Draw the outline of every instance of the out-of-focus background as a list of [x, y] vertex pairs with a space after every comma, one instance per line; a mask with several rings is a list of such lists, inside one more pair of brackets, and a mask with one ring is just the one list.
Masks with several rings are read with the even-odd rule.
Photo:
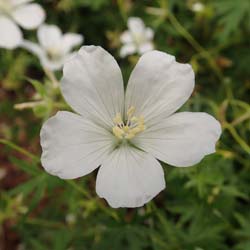
[[[0, 250], [128, 250], [250, 250], [250, 79], [249, 75], [250, 61], [250, 0], [209, 0], [205, 1], [167, 0], [150, 1], [114, 0], [45, 0], [37, 2], [46, 10], [47, 16], [46, 22], [60, 27], [63, 32], [75, 32], [84, 35], [84, 45], [100, 45], [109, 51], [119, 62], [126, 82], [130, 73], [139, 57], [136, 53], [121, 59], [119, 52], [121, 47], [120, 34], [127, 29], [127, 19], [131, 16], [140, 17], [146, 25], [154, 30], [154, 45], [156, 49], [175, 55], [178, 61], [192, 64], [196, 74], [196, 86], [193, 95], [182, 109], [192, 111], [205, 111], [216, 117], [222, 123], [223, 133], [217, 147], [217, 153], [206, 157], [200, 164], [190, 168], [177, 168], [164, 166], [167, 187], [151, 202], [139, 209], [111, 209], [95, 192], [95, 178], [96, 172], [77, 180], [65, 181], [49, 175], [42, 169], [39, 161], [41, 150], [39, 142], [39, 132], [43, 121], [60, 109], [65, 109], [65, 105], [59, 91], [54, 93], [49, 84], [50, 78], [43, 71], [36, 57], [23, 49], [8, 50], [0, 49]], [[16, 104], [33, 102], [42, 95], [43, 99], [41, 103], [30, 108], [17, 108]], [[36, 42], [36, 31], [23, 31], [25, 38]], [[62, 72], [57, 70], [56, 77], [60, 79]]]

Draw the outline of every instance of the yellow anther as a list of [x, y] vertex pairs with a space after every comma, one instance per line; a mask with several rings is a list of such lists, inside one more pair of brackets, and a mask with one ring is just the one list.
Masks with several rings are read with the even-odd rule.
[[113, 130], [113, 133], [117, 138], [122, 139], [131, 139], [137, 135], [139, 133], [144, 131], [145, 129], [144, 121], [144, 117], [142, 116], [139, 117], [133, 116], [135, 112], [135, 106], [134, 108], [133, 106], [129, 108], [127, 112], [127, 119], [125, 124], [123, 121], [120, 113], [117, 114], [113, 120], [113, 121], [115, 125], [112, 130]]
[[135, 112], [135, 108], [136, 107], [132, 106], [128, 109], [127, 113], [128, 119], [132, 117]]
[[129, 120], [132, 122], [137, 122], [138, 120], [138, 118], [134, 116]]
[[138, 125], [143, 125], [144, 123], [144, 117], [142, 116], [140, 116], [137, 120]]
[[120, 139], [122, 139], [124, 134], [125, 134], [124, 130], [118, 127], [119, 126], [114, 126], [112, 130], [114, 135]]
[[137, 126], [137, 127], [131, 129], [130, 132], [136, 135], [137, 134], [143, 131], [143, 128], [141, 126]]
[[113, 121], [116, 125], [123, 124], [122, 118], [120, 113], [118, 113], [114, 119], [113, 120]]

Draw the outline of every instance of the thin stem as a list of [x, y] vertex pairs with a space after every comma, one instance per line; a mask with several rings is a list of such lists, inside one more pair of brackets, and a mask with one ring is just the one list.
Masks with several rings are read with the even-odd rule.
[[127, 17], [126, 12], [124, 6], [124, 2], [126, 1], [121, 0], [117, 0], [118, 7], [124, 22], [125, 24], [127, 21]]
[[78, 191], [79, 192], [89, 199], [93, 198], [89, 195], [89, 193], [87, 192], [80, 186], [75, 182], [71, 180], [65, 180], [67, 184], [68, 184]]
[[28, 102], [16, 104], [14, 106], [15, 109], [20, 110], [26, 109], [29, 108], [33, 108], [37, 106], [37, 105], [41, 105], [46, 103], [43, 101], [35, 101], [33, 102]]
[[54, 88], [58, 88], [59, 86], [59, 82], [56, 77], [53, 71], [49, 70], [49, 69], [44, 67], [44, 69], [43, 67], [45, 73], [51, 82], [53, 87]]
[[37, 225], [46, 227], [55, 228], [64, 228], [65, 226], [65, 224], [59, 222], [55, 222], [42, 219], [41, 219], [30, 218], [25, 221], [28, 224]]
[[241, 146], [243, 150], [247, 152], [249, 155], [250, 153], [250, 147], [239, 135], [235, 129], [231, 124], [227, 123], [224, 126], [230, 133], [237, 143]]
[[233, 121], [231, 123], [232, 126], [235, 126], [245, 121], [246, 120], [250, 119], [250, 112], [246, 112], [246, 113], [241, 116], [240, 116]]
[[19, 152], [37, 162], [38, 162], [41, 160], [35, 155], [26, 150], [15, 144], [14, 143], [4, 139], [0, 139], [0, 144], [2, 144], [7, 146]]
[[217, 66], [215, 62], [209, 52], [202, 47], [194, 38], [181, 24], [173, 14], [169, 11], [167, 16], [169, 19], [171, 23], [178, 32], [191, 44], [196, 51], [200, 53], [200, 55], [206, 59], [209, 62], [210, 66], [214, 71], [218, 77], [219, 79], [223, 81], [224, 78], [223, 75], [220, 70]]

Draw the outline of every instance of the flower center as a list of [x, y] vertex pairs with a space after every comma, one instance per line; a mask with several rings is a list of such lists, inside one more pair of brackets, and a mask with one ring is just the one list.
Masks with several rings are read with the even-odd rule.
[[56, 61], [61, 59], [62, 58], [62, 54], [60, 50], [60, 49], [52, 47], [51, 48], [47, 48], [47, 54], [49, 59], [53, 61]]
[[144, 121], [144, 117], [142, 116], [136, 117], [138, 116], [134, 116], [135, 110], [135, 106], [134, 108], [133, 106], [129, 108], [127, 112], [127, 119], [125, 122], [123, 121], [120, 113], [117, 114], [113, 120], [114, 124], [113, 128], [112, 129], [114, 135], [118, 138], [122, 140], [123, 139], [128, 139], [128, 140], [133, 138], [138, 134], [144, 131], [146, 127], [145, 128]]
[[145, 36], [144, 35], [140, 33], [135, 33], [137, 34], [133, 34], [134, 38], [134, 42], [135, 42], [137, 46], [139, 46], [143, 43], [146, 42]]

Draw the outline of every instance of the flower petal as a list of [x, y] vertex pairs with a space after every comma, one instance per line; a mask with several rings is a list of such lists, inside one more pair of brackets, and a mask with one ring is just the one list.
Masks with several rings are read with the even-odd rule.
[[99, 169], [97, 177], [96, 190], [98, 195], [104, 198], [108, 201], [109, 205], [115, 208], [120, 207], [138, 207], [142, 206], [156, 196], [161, 191], [165, 188], [164, 172], [159, 162], [150, 155], [135, 148], [126, 146], [118, 148], [114, 151]]
[[63, 64], [66, 59], [66, 57], [60, 58], [57, 60], [52, 60], [48, 57], [46, 52], [44, 48], [40, 47], [38, 44], [25, 40], [21, 43], [20, 47], [21, 47], [27, 50], [35, 55], [39, 58], [40, 62], [45, 69], [48, 69], [53, 71], [60, 70], [63, 66]]
[[31, 42], [27, 40], [23, 40], [20, 45], [20, 47], [21, 47], [29, 51], [35, 55], [40, 58], [45, 56], [45, 52], [38, 44]]
[[123, 113], [124, 97], [123, 81], [120, 69], [114, 58], [106, 51], [100, 47], [96, 46], [83, 46], [76, 55], [65, 63], [63, 71], [63, 77], [61, 84], [62, 92], [66, 100], [71, 106], [76, 111], [83, 115], [85, 118], [89, 118], [94, 122], [109, 129], [110, 130], [113, 125], [113, 119], [118, 112]]
[[128, 31], [125, 31], [121, 34], [120, 39], [121, 42], [125, 44], [130, 43], [134, 42], [132, 41], [134, 40], [132, 35], [131, 32], [127, 30]]
[[185, 167], [193, 165], [201, 161], [204, 156], [215, 152], [215, 145], [221, 134], [221, 125], [216, 119], [206, 113], [179, 112], [171, 116], [141, 133], [133, 141], [136, 146], [150, 153], [160, 160], [174, 166]]
[[148, 40], [152, 40], [154, 36], [154, 32], [153, 29], [148, 27], [148, 28], [145, 29], [145, 36]]
[[194, 72], [189, 64], [185, 64], [177, 63], [174, 56], [158, 51], [151, 51], [144, 54], [140, 59], [130, 77], [126, 93], [126, 110], [133, 105], [136, 109], [136, 115], [143, 115], [145, 119], [145, 123], [147, 127], [159, 122], [173, 113], [185, 103], [192, 93], [194, 86]]
[[44, 24], [40, 26], [37, 33], [39, 42], [45, 49], [52, 48], [58, 48], [58, 46], [61, 46], [62, 38], [62, 33], [60, 29], [55, 25], [50, 25]]
[[143, 22], [141, 18], [135, 17], [129, 17], [128, 20], [128, 27], [130, 31], [134, 34], [136, 34], [143, 33], [145, 28], [144, 22]]
[[13, 49], [15, 48], [21, 43], [22, 39], [22, 34], [18, 26], [10, 19], [3, 16], [0, 16], [0, 47], [1, 47], [9, 49]]
[[145, 53], [154, 49], [154, 46], [152, 42], [148, 42], [141, 44], [139, 47], [139, 52], [141, 55]]
[[127, 56], [135, 53], [136, 51], [136, 47], [134, 43], [130, 43], [123, 45], [120, 50], [120, 56], [123, 58]]
[[83, 42], [83, 36], [79, 34], [69, 33], [68, 33], [64, 35], [62, 41], [63, 50], [65, 54], [69, 53], [73, 48], [74, 47], [82, 44]]
[[46, 171], [53, 175], [59, 176], [60, 178], [69, 179], [78, 178], [91, 172], [99, 166], [107, 157], [112, 150], [112, 136], [105, 130], [99, 127], [91, 122], [84, 119], [80, 116], [70, 112], [59, 112], [53, 117], [48, 120], [42, 127], [40, 136], [41, 138], [41, 144], [43, 151], [41, 159], [42, 164]]
[[26, 29], [34, 29], [38, 27], [45, 19], [45, 13], [42, 7], [38, 4], [37, 4], [33, 3], [35, 4], [20, 5], [20, 7], [18, 7], [12, 12], [12, 16], [17, 23], [21, 26]]

